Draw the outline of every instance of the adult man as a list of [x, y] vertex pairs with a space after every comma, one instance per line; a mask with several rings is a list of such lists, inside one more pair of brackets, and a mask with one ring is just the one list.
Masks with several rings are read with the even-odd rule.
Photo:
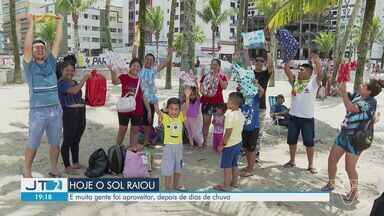
[[[289, 63], [285, 63], [284, 70], [292, 87], [292, 97], [291, 108], [289, 112], [288, 134], [287, 141], [290, 153], [290, 160], [283, 167], [295, 167], [295, 158], [296, 154], [298, 137], [301, 131], [304, 146], [305, 144], [308, 160], [308, 168], [307, 170], [313, 174], [317, 173], [316, 169], [313, 167], [314, 149], [314, 106], [316, 94], [322, 80], [321, 66], [319, 57], [316, 55], [312, 55], [312, 65], [308, 64], [304, 64], [300, 65], [298, 74], [296, 79], [291, 71]], [[313, 69], [314, 71], [313, 64], [315, 67], [315, 73], [313, 76]]]
[[289, 111], [289, 110], [284, 104], [285, 100], [284, 96], [280, 94], [281, 95], [277, 95], [277, 99], [276, 104], [273, 105], [270, 110], [270, 114], [273, 119], [274, 120], [278, 119], [278, 121], [276, 123], [281, 126], [285, 126], [288, 127]]
[[48, 174], [52, 177], [60, 177], [61, 175], [57, 167], [57, 164], [60, 151], [60, 143], [62, 124], [62, 111], [58, 95], [56, 71], [56, 58], [58, 55], [63, 34], [62, 23], [62, 16], [56, 16], [56, 35], [53, 43], [51, 52], [47, 52], [45, 43], [40, 40], [34, 40], [33, 30], [34, 24], [33, 15], [28, 14], [27, 18], [29, 25], [24, 44], [24, 58], [23, 60], [25, 76], [29, 87], [29, 97], [30, 108], [29, 117], [29, 130], [28, 141], [25, 148], [25, 161], [23, 177], [28, 178], [32, 178], [32, 164], [44, 132], [47, 134], [48, 142], [50, 145], [50, 151], [49, 149], [51, 170]]

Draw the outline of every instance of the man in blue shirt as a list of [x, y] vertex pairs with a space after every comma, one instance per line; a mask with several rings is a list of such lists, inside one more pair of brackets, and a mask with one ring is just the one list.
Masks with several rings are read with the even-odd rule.
[[274, 120], [278, 119], [278, 121], [276, 123], [279, 125], [288, 127], [289, 113], [289, 109], [284, 105], [285, 100], [284, 96], [280, 94], [280, 95], [277, 96], [277, 99], [276, 104], [274, 104], [271, 108], [271, 110], [270, 114], [273, 119]]
[[32, 178], [32, 164], [44, 132], [47, 134], [48, 142], [51, 146], [49, 151], [51, 170], [48, 174], [52, 177], [60, 177], [61, 175], [57, 167], [57, 164], [60, 151], [60, 143], [62, 124], [62, 110], [60, 104], [58, 93], [56, 71], [56, 59], [59, 53], [61, 40], [63, 35], [62, 20], [62, 16], [56, 16], [56, 35], [53, 43], [51, 52], [47, 52], [45, 43], [40, 40], [34, 40], [33, 30], [34, 24], [34, 16], [28, 13], [27, 20], [29, 25], [24, 44], [24, 56], [23, 60], [25, 76], [29, 87], [29, 105], [30, 109], [29, 116], [29, 130], [28, 139], [25, 150], [25, 161], [23, 177], [28, 178]]

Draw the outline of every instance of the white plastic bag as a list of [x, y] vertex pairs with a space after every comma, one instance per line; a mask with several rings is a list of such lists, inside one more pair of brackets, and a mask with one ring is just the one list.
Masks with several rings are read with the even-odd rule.
[[122, 97], [118, 100], [117, 104], [116, 104], [118, 112], [122, 112], [123, 113], [127, 112], [131, 112], [135, 110], [136, 110], [136, 96], [140, 87], [140, 79], [137, 85], [136, 90], [136, 91], [134, 95], [129, 95], [131, 96], [126, 95]]

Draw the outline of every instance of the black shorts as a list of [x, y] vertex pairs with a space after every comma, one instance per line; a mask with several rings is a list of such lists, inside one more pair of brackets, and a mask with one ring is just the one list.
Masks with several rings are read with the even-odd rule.
[[298, 138], [301, 131], [303, 142], [303, 144], [307, 147], [313, 147], [314, 145], [315, 132], [314, 131], [314, 118], [302, 118], [290, 115], [289, 118], [288, 126], [288, 130], [287, 143], [290, 145], [296, 145], [298, 141]]
[[148, 113], [146, 108], [144, 107], [143, 123], [144, 126], [153, 126], [154, 115], [155, 109], [154, 104], [150, 104], [151, 114], [151, 122], [148, 122]]
[[259, 128], [257, 128], [251, 131], [247, 131], [243, 130], [242, 135], [242, 145], [246, 152], [253, 152], [256, 150], [256, 146], [257, 146], [259, 142], [258, 143], [259, 135]]
[[202, 114], [204, 115], [208, 115], [210, 116], [215, 114], [216, 113], [217, 105], [213, 104], [202, 104]]
[[118, 112], [118, 115], [119, 125], [124, 126], [128, 126], [129, 122], [131, 122], [131, 126], [139, 126], [143, 125], [143, 121], [142, 116], [134, 116], [128, 115]]

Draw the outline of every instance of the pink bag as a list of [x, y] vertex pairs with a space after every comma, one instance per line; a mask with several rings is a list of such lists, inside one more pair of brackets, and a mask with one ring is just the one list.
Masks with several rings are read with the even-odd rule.
[[127, 150], [125, 159], [124, 164], [123, 176], [127, 178], [140, 178], [149, 177], [149, 175], [147, 167], [144, 163], [143, 158], [145, 156], [144, 152], [133, 152], [129, 150]]

